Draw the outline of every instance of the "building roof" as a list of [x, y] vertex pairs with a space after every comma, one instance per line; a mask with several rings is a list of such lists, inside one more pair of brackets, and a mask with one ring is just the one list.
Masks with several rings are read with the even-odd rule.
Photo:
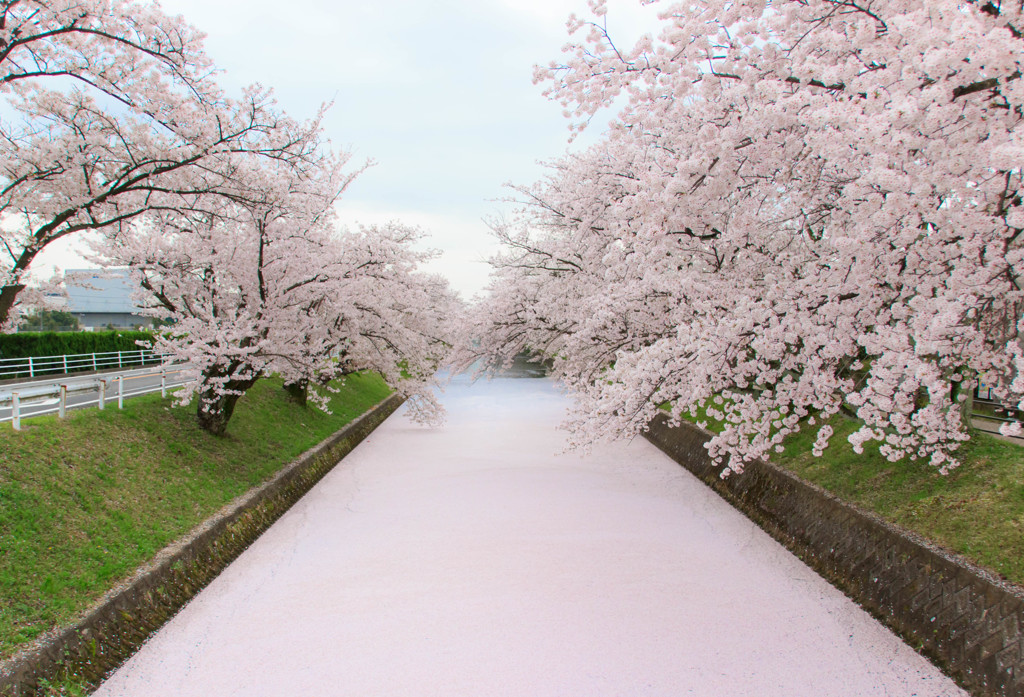
[[66, 270], [64, 274], [65, 279], [64, 283], [68, 296], [68, 311], [75, 313], [137, 313], [141, 308], [130, 298], [135, 289], [128, 274], [128, 269], [118, 268], [107, 269], [82, 269]]

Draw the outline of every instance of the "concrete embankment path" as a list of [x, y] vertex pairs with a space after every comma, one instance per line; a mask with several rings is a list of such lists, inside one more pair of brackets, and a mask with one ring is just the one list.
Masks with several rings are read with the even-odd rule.
[[445, 397], [450, 419], [440, 430], [417, 427], [398, 412], [376, 431], [147, 644], [95, 694], [105, 697], [418, 696], [701, 696], [714, 697], [942, 696], [964, 694], [936, 669], [645, 440], [597, 447], [591, 455], [561, 454], [564, 436], [556, 429], [568, 403], [547, 379], [501, 379], [490, 382], [452, 384]]

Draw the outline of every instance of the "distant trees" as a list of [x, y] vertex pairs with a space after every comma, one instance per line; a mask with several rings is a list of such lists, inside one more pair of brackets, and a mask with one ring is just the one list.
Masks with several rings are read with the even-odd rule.
[[491, 296], [472, 333], [483, 340], [469, 353], [511, 356], [524, 347], [546, 354], [579, 400], [573, 435], [579, 442], [640, 431], [665, 403], [675, 419], [703, 405], [725, 424], [708, 449], [730, 472], [779, 449], [786, 435], [807, 426], [818, 429], [817, 452], [827, 447], [832, 430], [821, 421], [844, 409], [865, 422], [851, 438], [856, 449], [875, 439], [889, 458], [926, 457], [943, 472], [958, 464], [954, 452], [969, 435], [961, 412], [979, 374], [1003, 400], [1024, 399], [1024, 354], [1021, 283], [1024, 222], [1022, 202], [1024, 13], [1020, 4], [961, 0], [900, 0], [884, 3], [831, 0], [708, 0], [665, 4], [659, 37], [644, 37], [632, 48], [616, 46], [603, 21], [604, 4], [591, 0], [594, 21], [571, 20], [583, 39], [567, 48], [567, 59], [537, 70], [537, 80], [584, 125], [598, 110], [624, 94], [628, 103], [599, 145], [555, 164], [547, 180], [517, 190], [523, 205], [520, 217], [496, 229], [507, 250], [497, 260]]
[[78, 331], [80, 327], [78, 318], [70, 312], [57, 310], [37, 310], [20, 316], [19, 331], [49, 332], [62, 331]]

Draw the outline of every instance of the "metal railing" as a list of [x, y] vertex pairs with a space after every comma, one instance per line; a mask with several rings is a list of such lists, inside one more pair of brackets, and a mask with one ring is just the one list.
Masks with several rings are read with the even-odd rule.
[[[20, 430], [22, 419], [41, 415], [57, 413], [60, 418], [64, 418], [69, 407], [68, 394], [96, 391], [98, 398], [79, 402], [71, 406], [78, 408], [96, 405], [102, 411], [110, 401], [116, 400], [119, 409], [123, 408], [124, 398], [160, 391], [165, 398], [169, 389], [191, 383], [192, 378], [184, 379], [184, 375], [191, 371], [187, 366], [163, 366], [158, 369], [117, 375], [110, 377], [33, 385], [29, 384], [17, 385], [5, 390], [0, 389], [0, 409], [10, 408], [11, 412], [9, 416], [0, 416], [0, 423], [10, 421], [15, 430]], [[139, 385], [133, 390], [130, 383], [157, 377], [161, 379], [149, 385]], [[26, 414], [25, 409], [30, 409], [31, 413]]]
[[1022, 420], [1022, 413], [1014, 406], [1001, 403], [993, 396], [991, 387], [981, 383], [975, 389], [973, 397], [973, 406], [971, 416], [989, 421], [1002, 422], [1017, 422]]
[[0, 358], [0, 380], [15, 378], [34, 378], [47, 375], [89, 371], [97, 371], [161, 363], [166, 358], [166, 354], [155, 352], [149, 349], [137, 350], [34, 357]]

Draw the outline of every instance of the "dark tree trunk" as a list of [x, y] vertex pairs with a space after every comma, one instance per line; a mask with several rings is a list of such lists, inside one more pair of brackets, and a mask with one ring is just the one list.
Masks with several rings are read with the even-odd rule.
[[[27, 287], [23, 284], [8, 284], [0, 287], [0, 326], [4, 325], [10, 318], [18, 295]], [[19, 273], [27, 270], [36, 256], [43, 248], [42, 244], [38, 245], [30, 245], [22, 250], [9, 272], [17, 278]]]
[[197, 406], [197, 420], [200, 427], [204, 430], [216, 436], [222, 436], [233, 413], [235, 405], [244, 392], [257, 382], [255, 378], [248, 380], [234, 380], [227, 383], [224, 387], [232, 394], [219, 394], [209, 385], [200, 391]]
[[20, 292], [25, 289], [25, 285], [21, 284], [9, 285], [0, 287], [0, 327], [4, 324], [10, 316], [13, 307], [17, 297]]
[[958, 406], [960, 413], [961, 422], [969, 433], [973, 433], [975, 428], [973, 422], [974, 396], [974, 389], [973, 385], [969, 387], [966, 379], [964, 380], [951, 382], [951, 392], [950, 396], [954, 404]]
[[301, 406], [306, 406], [308, 395], [308, 379], [303, 378], [295, 382], [284, 383], [284, 389], [287, 395], [288, 400]]

